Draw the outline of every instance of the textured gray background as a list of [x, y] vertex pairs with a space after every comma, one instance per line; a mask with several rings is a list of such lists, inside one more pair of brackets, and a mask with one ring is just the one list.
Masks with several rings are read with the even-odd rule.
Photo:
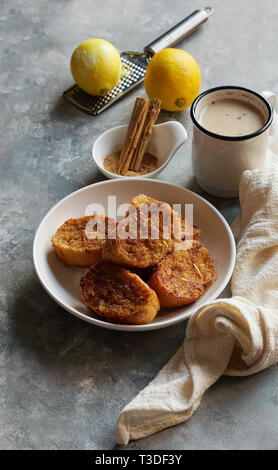
[[[43, 290], [35, 276], [32, 261], [32, 244], [35, 231], [44, 214], [59, 200], [76, 189], [104, 178], [92, 164], [90, 151], [95, 138], [104, 130], [127, 122], [135, 96], [144, 94], [143, 87], [97, 118], [83, 114], [63, 101], [60, 94], [73, 83], [69, 70], [70, 56], [77, 44], [90, 37], [102, 37], [114, 43], [120, 51], [127, 49], [140, 50], [150, 41], [195, 9], [206, 5], [200, 1], [126, 0], [2, 0], [0, 16], [1, 97], [0, 222], [0, 449], [109, 449], [115, 446], [115, 423], [120, 410], [141, 388], [147, 384], [176, 350], [184, 338], [185, 323], [166, 329], [140, 334], [130, 334], [100, 329], [74, 318], [57, 305]], [[278, 381], [277, 366], [248, 378], [222, 378], [206, 393], [200, 406], [190, 421], [129, 445], [129, 449], [278, 449]], [[202, 89], [223, 84], [245, 85], [258, 91], [269, 89], [278, 92], [278, 69], [276, 35], [278, 12], [276, 0], [212, 0], [216, 12], [203, 27], [180, 45], [194, 55], [200, 64], [202, 76]], [[238, 212], [238, 201], [215, 199], [201, 192], [190, 170], [190, 139], [158, 178], [185, 186], [202, 194], [217, 206], [230, 223]], [[179, 114], [161, 113], [160, 120], [177, 119], [183, 123], [191, 136], [190, 114], [186, 111]]]

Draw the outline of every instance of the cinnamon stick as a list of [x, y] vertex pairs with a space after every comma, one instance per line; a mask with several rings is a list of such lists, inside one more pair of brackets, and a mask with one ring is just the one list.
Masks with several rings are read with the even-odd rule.
[[138, 143], [148, 110], [148, 101], [144, 98], [138, 97], [135, 102], [125, 141], [120, 157], [118, 172], [119, 173], [124, 175], [128, 171], [133, 155]]
[[137, 147], [134, 153], [131, 164], [130, 169], [134, 171], [139, 171], [141, 166], [144, 155], [150, 140], [152, 134], [152, 130], [157, 118], [160, 111], [161, 101], [158, 99], [154, 99], [150, 101], [148, 112], [146, 116], [145, 120]]

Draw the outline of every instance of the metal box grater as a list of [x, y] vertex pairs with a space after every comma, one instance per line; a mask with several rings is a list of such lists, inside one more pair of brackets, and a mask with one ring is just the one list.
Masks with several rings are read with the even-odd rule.
[[96, 96], [90, 95], [81, 90], [76, 84], [63, 93], [65, 99], [82, 110], [93, 115], [97, 115], [118, 100], [128, 92], [140, 84], [144, 79], [146, 70], [150, 57], [140, 55], [132, 55], [132, 53], [121, 53], [121, 62], [124, 75], [113, 89], [107, 94], [103, 96]]

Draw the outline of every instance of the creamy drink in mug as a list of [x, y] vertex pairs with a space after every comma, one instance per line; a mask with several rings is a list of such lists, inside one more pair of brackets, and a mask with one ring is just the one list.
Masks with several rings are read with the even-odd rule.
[[270, 92], [264, 92], [260, 94], [246, 88], [233, 86], [222, 86], [205, 91], [196, 98], [191, 107], [191, 116], [193, 124], [192, 158], [193, 170], [197, 180], [201, 187], [210, 194], [221, 197], [234, 197], [238, 195], [240, 177], [243, 171], [262, 167], [265, 162], [269, 130], [273, 117], [273, 108], [275, 101], [275, 95]]

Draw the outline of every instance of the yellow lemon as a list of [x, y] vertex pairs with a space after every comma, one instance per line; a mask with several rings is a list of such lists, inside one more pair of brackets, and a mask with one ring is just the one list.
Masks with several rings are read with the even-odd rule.
[[81, 89], [90, 94], [95, 95], [104, 95], [110, 91], [115, 86], [119, 79], [121, 74], [121, 61], [119, 53], [113, 45], [107, 41], [102, 39], [93, 38], [85, 41], [78, 46], [73, 53], [71, 59], [71, 70], [74, 80]]
[[201, 81], [201, 77], [199, 67], [192, 55], [185, 51], [172, 48], [167, 48], [154, 55], [148, 65], [145, 77], [145, 88], [148, 95], [151, 99], [158, 98], [161, 100], [161, 108], [168, 111], [179, 111], [188, 107], [195, 99], [199, 92]]

